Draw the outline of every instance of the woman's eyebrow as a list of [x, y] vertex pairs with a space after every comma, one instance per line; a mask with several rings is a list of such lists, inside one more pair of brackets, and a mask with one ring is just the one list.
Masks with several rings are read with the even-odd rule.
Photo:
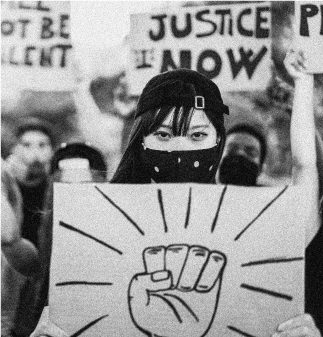
[[171, 130], [172, 128], [172, 126], [166, 124], [162, 124], [158, 127], [161, 128], [166, 128]]
[[194, 129], [203, 128], [207, 128], [211, 125], [209, 124], [199, 124], [201, 125], [196, 125], [192, 126], [189, 128], [190, 130]]

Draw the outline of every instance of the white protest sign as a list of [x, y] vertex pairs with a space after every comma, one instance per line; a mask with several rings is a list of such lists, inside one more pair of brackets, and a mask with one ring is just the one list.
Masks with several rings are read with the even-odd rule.
[[295, 37], [298, 45], [306, 54], [308, 58], [308, 70], [312, 73], [323, 73], [323, 5], [323, 1], [295, 1]]
[[305, 225], [310, 219], [309, 208], [302, 189], [294, 187], [248, 188], [229, 186], [153, 184], [149, 185], [67, 184], [59, 183], [54, 185], [54, 221], [49, 303], [51, 320], [70, 335], [77, 336], [160, 336], [175, 337], [230, 336], [235, 335], [268, 337], [272, 335], [279, 324], [296, 315], [303, 313], [304, 293], [304, 237]]
[[129, 67], [130, 94], [139, 95], [148, 80], [159, 73], [177, 68], [186, 68], [196, 70], [216, 82], [221, 91], [264, 90], [270, 80], [271, 48], [271, 8], [269, 3], [262, 3], [234, 4], [177, 8], [173, 10], [161, 10], [157, 12], [131, 15]]
[[73, 78], [71, 72], [71, 51], [72, 49], [70, 31], [70, 5], [69, 1], [1, 1], [1, 35], [2, 53], [1, 57], [2, 75], [2, 85], [21, 89], [43, 91], [68, 91], [72, 89], [73, 85]]

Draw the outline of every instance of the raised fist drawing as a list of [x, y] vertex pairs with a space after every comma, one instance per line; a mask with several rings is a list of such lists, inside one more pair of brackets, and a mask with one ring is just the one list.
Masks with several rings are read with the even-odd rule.
[[131, 318], [136, 327], [145, 334], [152, 337], [201, 337], [206, 335], [212, 325], [218, 305], [223, 275], [226, 263], [226, 257], [223, 253], [205, 248], [201, 246], [190, 246], [182, 244], [146, 248], [143, 252], [143, 259], [146, 273], [136, 274], [131, 280], [128, 291], [128, 302]]

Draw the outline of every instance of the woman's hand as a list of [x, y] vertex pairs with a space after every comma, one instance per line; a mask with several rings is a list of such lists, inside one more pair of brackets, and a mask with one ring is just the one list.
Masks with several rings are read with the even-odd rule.
[[311, 315], [307, 314], [303, 314], [295, 317], [279, 325], [277, 329], [277, 332], [272, 335], [272, 337], [322, 337], [320, 332], [317, 327]]
[[1, 194], [1, 209], [2, 213], [1, 230], [1, 244], [7, 247], [12, 245], [21, 239], [20, 231], [20, 227], [22, 220], [23, 216], [22, 209], [22, 198], [20, 193], [19, 188], [13, 176], [11, 175], [9, 165], [2, 159], [1, 180], [2, 185]]

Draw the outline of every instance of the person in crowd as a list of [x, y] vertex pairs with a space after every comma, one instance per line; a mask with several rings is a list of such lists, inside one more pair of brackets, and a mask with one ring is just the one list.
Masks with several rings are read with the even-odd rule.
[[[30, 241], [38, 248], [39, 244], [38, 231], [40, 224], [46, 192], [47, 192], [50, 163], [53, 153], [55, 138], [49, 125], [44, 121], [31, 117], [19, 123], [16, 132], [16, 137], [17, 141], [10, 154], [5, 161], [7, 168], [16, 181], [22, 197], [22, 218], [21, 233], [22, 237]], [[32, 320], [35, 301], [36, 288], [38, 284], [36, 275], [35, 276], [27, 277], [21, 290], [19, 305], [16, 314], [16, 321], [14, 329], [15, 336], [28, 336], [34, 329], [38, 320]]]
[[220, 183], [245, 186], [257, 186], [258, 184], [257, 180], [262, 172], [264, 162], [266, 158], [267, 150], [267, 143], [266, 134], [262, 126], [258, 123], [245, 123], [241, 122], [232, 126], [226, 133], [226, 142], [218, 173], [218, 179]]
[[[220, 91], [216, 84], [202, 75], [192, 70], [184, 69], [178, 69], [157, 75], [147, 83], [138, 101], [135, 123], [130, 136], [129, 143], [111, 183], [141, 184], [160, 183], [176, 183], [185, 182], [214, 184], [216, 174], [224, 148], [225, 141], [224, 114], [229, 114], [229, 109], [223, 102]], [[63, 332], [48, 319], [48, 310], [45, 309], [38, 326], [32, 337], [42, 336], [46, 334], [52, 336], [65, 336]], [[305, 315], [297, 317], [300, 326], [305, 326], [307, 322]], [[314, 229], [309, 225], [309, 237]], [[311, 337], [319, 337], [312, 333]]]
[[42, 271], [40, 279], [40, 285], [37, 299], [35, 313], [38, 320], [43, 310], [44, 306], [48, 305], [49, 277], [49, 272], [52, 243], [53, 215], [53, 182], [77, 183], [92, 182], [105, 182], [107, 175], [107, 167], [105, 159], [102, 153], [90, 144], [81, 142], [75, 142], [73, 143], [65, 143], [61, 144], [60, 148], [56, 150], [50, 164], [50, 182], [42, 218], [42, 223], [39, 230], [41, 263], [42, 265]]
[[[55, 152], [53, 157], [51, 161], [50, 170], [51, 176], [58, 174], [62, 175], [62, 169], [61, 165], [63, 160], [72, 159], [86, 159], [88, 163], [88, 169], [90, 170], [91, 174], [90, 178], [85, 181], [90, 181], [105, 182], [107, 178], [107, 165], [104, 157], [101, 151], [88, 142], [74, 142], [72, 143], [65, 143], [61, 144], [60, 148]], [[59, 176], [54, 178], [55, 181], [59, 181], [70, 182], [70, 179], [65, 179], [61, 176]]]
[[6, 337], [10, 337], [13, 328], [16, 310], [18, 305], [20, 289], [26, 277], [36, 274], [40, 271], [40, 262], [38, 252], [35, 246], [28, 240], [21, 237], [22, 211], [22, 200], [19, 189], [15, 180], [11, 175], [2, 159], [1, 176], [2, 187], [1, 190], [1, 209], [2, 213], [1, 226], [1, 336]]
[[[227, 139], [221, 164], [219, 171], [219, 179], [220, 183], [244, 186], [257, 186], [257, 179], [261, 172], [261, 168], [265, 159], [266, 151], [266, 142], [265, 135], [257, 125], [244, 125], [237, 124], [230, 129], [227, 133]], [[285, 61], [286, 68], [294, 79], [297, 87], [295, 91], [295, 99], [291, 126], [293, 155], [294, 159], [293, 164], [293, 175], [295, 184], [302, 183], [300, 178], [305, 170], [314, 181], [317, 174], [315, 164], [315, 153], [313, 153], [313, 143], [312, 147], [304, 148], [304, 152], [312, 150], [305, 155], [299, 150], [307, 144], [299, 144], [298, 139], [309, 136], [308, 134], [302, 136], [302, 132], [308, 133], [312, 133], [310, 137], [313, 141], [314, 129], [313, 110], [310, 106], [304, 106], [305, 101], [298, 97], [301, 93], [305, 94], [310, 104], [313, 87], [311, 76], [305, 73], [304, 59], [302, 54], [299, 55], [293, 51], [288, 54]], [[322, 236], [322, 225], [318, 232], [307, 248], [306, 253], [306, 267], [305, 310], [309, 315], [302, 318], [311, 328], [308, 336], [317, 335], [317, 328], [322, 332], [323, 299], [316, 294], [323, 292], [323, 289], [318, 289], [323, 283], [323, 257], [321, 248], [323, 243]], [[319, 159], [322, 158], [323, 152], [322, 141], [319, 134], [316, 132], [317, 167], [319, 174], [320, 188], [322, 191], [323, 161]], [[293, 336], [297, 331], [292, 328], [301, 324], [301, 320], [298, 318], [291, 322], [291, 326], [284, 332], [286, 336]], [[299, 107], [299, 100], [303, 100]]]
[[[139, 100], [136, 113], [136, 117], [128, 145], [117, 170], [112, 180], [113, 183], [137, 183], [168, 182], [190, 182], [215, 183], [215, 176], [222, 154], [225, 142], [224, 115], [229, 113], [228, 107], [223, 103], [220, 91], [216, 84], [197, 72], [186, 69], [180, 69], [161, 74], [155, 77], [148, 82]], [[49, 320], [47, 306], [43, 312], [38, 325], [32, 336], [67, 336], [64, 332]]]
[[[307, 66], [306, 57], [302, 51], [291, 48], [288, 52], [284, 62], [287, 70], [294, 80], [295, 88], [291, 122], [291, 143], [293, 159], [293, 168], [292, 177], [295, 184], [308, 184], [318, 191], [318, 200], [313, 200], [313, 205], [320, 200], [321, 206], [320, 212], [321, 218], [321, 224], [317, 233], [306, 248], [305, 275], [305, 311], [307, 312], [304, 336], [321, 336], [323, 333], [323, 299], [320, 295], [323, 291], [323, 225], [322, 221], [323, 217], [322, 206], [323, 178], [323, 142], [321, 137], [315, 128], [313, 99], [314, 91], [314, 75], [306, 73]], [[277, 336], [294, 336], [299, 327], [300, 322], [296, 318], [286, 324], [282, 332]]]
[[185, 69], [179, 69], [158, 75], [148, 82], [138, 102], [135, 123], [131, 133], [129, 142], [120, 164], [111, 182], [116, 183], [186, 182], [214, 183], [216, 173], [222, 154], [225, 141], [224, 114], [228, 114], [229, 110], [222, 100], [221, 94], [216, 84], [197, 72]]
[[13, 148], [10, 155], [7, 157], [6, 162], [8, 169], [15, 178], [18, 184], [22, 196], [23, 204], [23, 215], [22, 236], [28, 239], [38, 247], [38, 241], [37, 232], [39, 227], [44, 198], [48, 185], [48, 179], [51, 159], [53, 154], [54, 144], [54, 137], [48, 124], [44, 121], [32, 117], [21, 123], [17, 128], [16, 133], [17, 142]]

